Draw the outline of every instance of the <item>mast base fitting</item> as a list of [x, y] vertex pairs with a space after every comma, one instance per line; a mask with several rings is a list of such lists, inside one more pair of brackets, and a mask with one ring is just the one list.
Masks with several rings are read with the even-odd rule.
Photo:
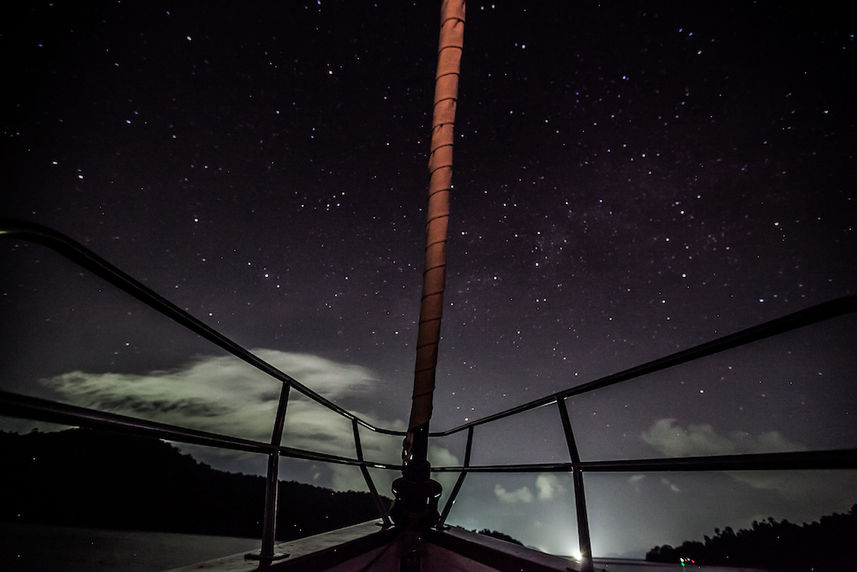
[[392, 491], [395, 499], [391, 509], [390, 516], [396, 526], [404, 528], [428, 529], [436, 524], [439, 519], [438, 504], [442, 491], [442, 486], [436, 481], [429, 479], [415, 481], [402, 477], [395, 480], [392, 484]]

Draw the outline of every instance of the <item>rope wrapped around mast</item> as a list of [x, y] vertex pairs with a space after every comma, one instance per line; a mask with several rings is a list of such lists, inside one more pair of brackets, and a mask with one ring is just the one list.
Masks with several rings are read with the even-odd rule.
[[432, 414], [432, 400], [435, 382], [446, 272], [446, 251], [453, 159], [454, 128], [463, 41], [466, 3], [462, 0], [443, 0], [441, 8], [441, 25], [439, 39], [429, 163], [430, 182], [429, 180], [424, 273], [412, 401], [409, 423], [409, 442], [413, 439], [412, 432], [419, 427], [427, 424]]

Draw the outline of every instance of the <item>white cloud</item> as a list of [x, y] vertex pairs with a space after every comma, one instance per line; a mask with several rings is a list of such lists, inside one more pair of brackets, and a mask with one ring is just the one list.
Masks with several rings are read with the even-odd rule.
[[[138, 374], [71, 372], [39, 381], [67, 401], [82, 406], [208, 431], [263, 441], [270, 441], [281, 386], [280, 382], [231, 356], [199, 356], [181, 367], [168, 371], [153, 371]], [[335, 362], [316, 355], [257, 349], [253, 353], [318, 393], [339, 404], [375, 391], [376, 381], [372, 371], [360, 366]], [[292, 390], [287, 409], [283, 445], [355, 458], [354, 440], [350, 421], [322, 407]], [[361, 443], [366, 460], [382, 460], [399, 457], [399, 439], [361, 429]], [[331, 486], [341, 490], [366, 488], [359, 470], [349, 466], [331, 465]], [[354, 411], [358, 416], [378, 426], [401, 429], [405, 427], [404, 420], [393, 418], [384, 419]], [[444, 448], [432, 448], [433, 457], [451, 465], [459, 464], [457, 458]], [[239, 453], [223, 453], [234, 458]]]
[[538, 500], [548, 500], [552, 499], [559, 494], [564, 493], [566, 489], [561, 483], [556, 475], [549, 473], [542, 473], [537, 476], [535, 483], [536, 488], [538, 492]]
[[519, 502], [530, 503], [537, 499], [540, 501], [548, 501], [566, 492], [566, 488], [555, 474], [549, 473], [540, 473], [535, 480], [535, 495], [529, 486], [525, 485], [511, 491], [506, 490], [506, 488], [499, 484], [495, 484], [494, 489], [495, 496], [503, 503], [515, 503]]
[[646, 475], [642, 474], [636, 474], [629, 477], [627, 481], [635, 492], [639, 493], [641, 489], [641, 483], [646, 479]]
[[648, 431], [643, 432], [642, 436], [645, 442], [666, 456], [675, 457], [702, 455], [720, 455], [734, 452], [735, 446], [730, 440], [717, 434], [711, 425], [689, 425], [686, 429], [674, 424], [675, 419], [658, 419]]
[[661, 484], [668, 488], [668, 489], [674, 493], [678, 493], [680, 492], [680, 488], [665, 477], [662, 477], [660, 480]]
[[[803, 444], [790, 441], [776, 431], [763, 432], [756, 435], [741, 431], [732, 431], [726, 436], [720, 435], [710, 424], [689, 425], [685, 428], [676, 424], [674, 419], [664, 418], [656, 421], [648, 431], [643, 432], [642, 436], [645, 442], [664, 455], [680, 457], [684, 456], [766, 453], [807, 450]], [[774, 491], [791, 503], [833, 507], [836, 511], [841, 503], [841, 491], [853, 490], [855, 479], [853, 474], [845, 472], [825, 472], [822, 480], [815, 471], [730, 471], [724, 473], [739, 482], [760, 490]], [[677, 486], [666, 479], [661, 479], [662, 484], [674, 492], [681, 492]], [[819, 487], [818, 482], [826, 482], [829, 486]]]
[[[249, 438], [263, 440], [270, 439], [281, 383], [231, 356], [200, 356], [182, 367], [169, 371], [155, 371], [138, 374], [71, 372], [40, 381], [73, 403], [89, 407]], [[337, 400], [369, 391], [374, 383], [369, 371], [358, 366], [337, 363], [314, 355], [280, 352], [272, 350], [254, 350], [258, 356], [291, 375], [327, 398]], [[306, 399], [301, 399], [293, 390], [286, 418], [297, 417], [316, 406]], [[309, 431], [317, 425], [307, 419]]]
[[499, 484], [495, 484], [494, 491], [495, 494], [501, 502], [508, 503], [513, 503], [520, 502], [529, 503], [534, 500], [534, 496], [529, 487], [525, 486], [510, 492]]
[[789, 441], [782, 436], [779, 432], [775, 431], [761, 433], [757, 438], [754, 446], [757, 452], [780, 452], [806, 450], [805, 446], [799, 443]]
[[734, 431], [725, 436], [718, 434], [711, 424], [690, 424], [685, 428], [675, 423], [675, 419], [663, 418], [658, 420], [647, 430], [642, 433], [643, 440], [663, 455], [673, 457], [737, 454], [805, 450], [804, 446], [799, 443], [791, 442], [776, 431], [764, 432], [755, 437], [748, 433], [740, 431]]
[[[459, 459], [446, 448], [437, 446], [430, 443], [429, 447], [428, 456], [433, 466], [439, 467], [446, 466], [455, 466], [459, 465]], [[439, 475], [435, 475], [433, 478], [437, 479]]]

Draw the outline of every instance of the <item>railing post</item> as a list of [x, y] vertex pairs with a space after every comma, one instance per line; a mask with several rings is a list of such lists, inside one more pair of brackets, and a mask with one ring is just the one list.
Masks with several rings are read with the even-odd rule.
[[274, 559], [274, 547], [276, 531], [278, 491], [278, 468], [279, 454], [276, 450], [268, 454], [264, 515], [263, 519], [262, 542], [259, 558], [263, 561], [270, 561]]
[[283, 382], [280, 395], [272, 434], [271, 443], [272, 448], [268, 455], [263, 526], [260, 552], [245, 555], [249, 559], [259, 559], [263, 564], [288, 557], [288, 554], [274, 552], [274, 546], [276, 539], [278, 505], [279, 467], [279, 449], [281, 445], [285, 416], [287, 408], [291, 384]]
[[359, 432], [358, 423], [356, 419], [352, 419], [352, 427], [355, 445], [355, 449], [361, 472], [372, 496], [383, 522], [384, 527], [391, 526], [392, 522], [390, 520], [388, 512], [381, 500], [370, 474], [369, 473], [363, 455]]
[[470, 463], [473, 435], [473, 426], [469, 426], [468, 429], [463, 469], [460, 474], [448, 499], [444, 507], [440, 517], [436, 525], [436, 529], [442, 529], [468, 472], [467, 469]]
[[593, 567], [590, 534], [587, 513], [582, 470], [580, 466], [580, 459], [573, 434], [564, 398], [557, 398], [557, 403], [572, 466], [572, 471], [575, 499], [579, 544], [579, 550], [581, 554], [581, 571], [586, 572], [593, 572]]

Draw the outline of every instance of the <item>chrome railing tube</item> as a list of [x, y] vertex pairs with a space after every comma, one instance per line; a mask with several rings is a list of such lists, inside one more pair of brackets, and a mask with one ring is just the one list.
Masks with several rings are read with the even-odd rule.
[[579, 550], [581, 557], [582, 572], [591, 572], [593, 569], [591, 543], [582, 471], [580, 467], [580, 459], [573, 433], [566, 405], [565, 399], [557, 399], [557, 404], [564, 434], [572, 466], [572, 473], [578, 532]]
[[381, 500], [367, 467], [364, 459], [357, 420], [353, 418], [352, 423], [352, 429], [355, 446], [355, 450], [360, 469], [381, 518], [385, 527], [392, 525], [386, 508]]

